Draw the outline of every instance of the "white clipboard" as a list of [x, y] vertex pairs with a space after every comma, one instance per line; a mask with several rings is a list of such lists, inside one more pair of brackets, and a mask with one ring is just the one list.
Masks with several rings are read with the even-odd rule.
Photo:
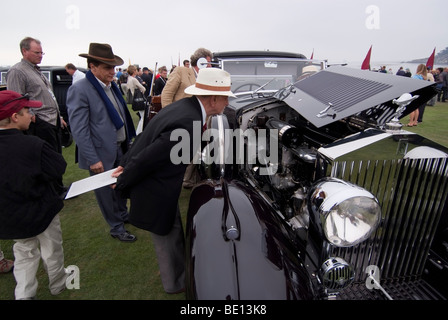
[[69, 190], [66, 195], [65, 200], [71, 198], [83, 193], [90, 191], [109, 185], [116, 183], [117, 178], [112, 177], [112, 173], [117, 169], [111, 169], [113, 170], [106, 171], [102, 173], [94, 175], [89, 177], [72, 183]]

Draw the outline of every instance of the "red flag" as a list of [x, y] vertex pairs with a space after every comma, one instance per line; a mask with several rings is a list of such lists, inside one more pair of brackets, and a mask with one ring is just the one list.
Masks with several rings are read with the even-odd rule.
[[314, 54], [314, 50], [313, 48], [312, 54], [310, 58], [312, 61]]
[[436, 49], [435, 47], [431, 55], [428, 59], [426, 65], [426, 67], [431, 67], [429, 68], [433, 69], [435, 54], [435, 49]]
[[372, 46], [371, 46], [362, 64], [361, 69], [364, 70], [370, 70], [370, 62]]

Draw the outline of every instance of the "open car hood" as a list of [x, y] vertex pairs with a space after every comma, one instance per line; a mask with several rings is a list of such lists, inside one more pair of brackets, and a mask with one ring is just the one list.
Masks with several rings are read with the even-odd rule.
[[[399, 76], [338, 66], [334, 66], [319, 72], [307, 78], [297, 82], [289, 90], [288, 94], [278, 96], [315, 126], [320, 127], [351, 116], [356, 116], [380, 126], [391, 120], [395, 116], [399, 118], [405, 116], [430, 99], [436, 94], [435, 84], [431, 82]], [[392, 102], [404, 93], [409, 93], [413, 96], [418, 95], [419, 97], [406, 106], [405, 110], [396, 115], [399, 105]]]

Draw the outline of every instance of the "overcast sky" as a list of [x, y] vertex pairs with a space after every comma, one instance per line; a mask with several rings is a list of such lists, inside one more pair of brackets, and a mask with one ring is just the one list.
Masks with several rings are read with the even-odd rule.
[[189, 57], [198, 47], [204, 47], [212, 51], [261, 50], [299, 52], [310, 58], [313, 51], [315, 59], [326, 59], [331, 63], [345, 62], [360, 65], [372, 44], [372, 64], [387, 61], [402, 61], [428, 57], [436, 46], [436, 53], [448, 47], [448, 0], [340, 0], [225, 0], [221, 1], [207, 0], [110, 0], [106, 1], [78, 0], [50, 0], [42, 1], [2, 0], [1, 8], [2, 34], [0, 54], [0, 65], [13, 65], [21, 59], [19, 41], [28, 35], [41, 40], [45, 55], [41, 65], [64, 65], [69, 62], [81, 67], [86, 67], [86, 59], [79, 57], [79, 53], [87, 53], [90, 42], [110, 43], [115, 53], [125, 61], [124, 68], [130, 63], [153, 68], [157, 61], [159, 66], [175, 64]]

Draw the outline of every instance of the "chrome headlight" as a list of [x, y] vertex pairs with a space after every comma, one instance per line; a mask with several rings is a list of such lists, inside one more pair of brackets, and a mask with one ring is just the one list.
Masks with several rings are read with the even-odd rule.
[[376, 198], [368, 191], [357, 186], [338, 179], [332, 179], [334, 178], [317, 183], [312, 189], [310, 195], [310, 203], [315, 222], [318, 228], [330, 243], [340, 247], [346, 247], [355, 245], [369, 238], [379, 224], [381, 213], [381, 208]]

